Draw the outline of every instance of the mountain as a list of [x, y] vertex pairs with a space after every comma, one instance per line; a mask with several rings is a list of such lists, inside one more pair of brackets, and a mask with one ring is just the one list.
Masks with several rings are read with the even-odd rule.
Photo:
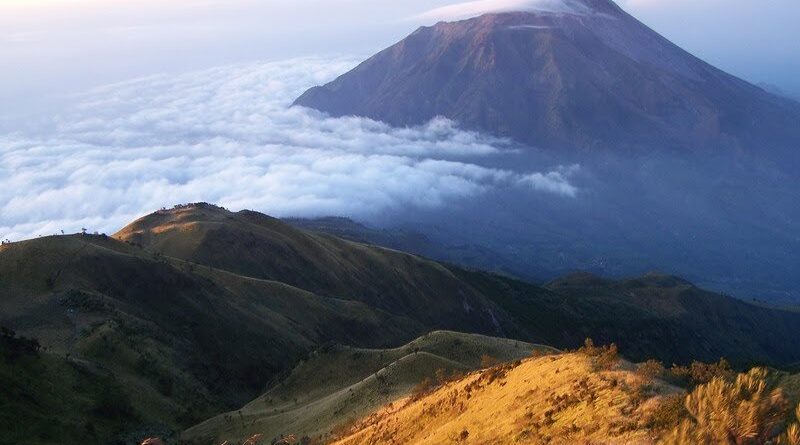
[[[129, 443], [141, 433], [179, 431], [218, 414], [240, 408], [279, 383], [312, 352], [336, 344], [352, 348], [393, 349], [429, 332], [441, 329], [500, 337], [573, 349], [589, 336], [602, 343], [618, 342], [621, 353], [633, 360], [657, 358], [666, 362], [687, 363], [695, 359], [713, 361], [724, 355], [741, 367], [755, 362], [787, 366], [800, 362], [800, 313], [759, 307], [699, 289], [689, 283], [671, 276], [651, 275], [631, 280], [615, 281], [587, 275], [575, 275], [541, 286], [489, 273], [438, 263], [418, 256], [299, 229], [253, 211], [232, 212], [209, 204], [190, 204], [155, 212], [135, 221], [112, 236], [80, 234], [39, 238], [0, 246], [0, 323], [22, 337], [36, 339], [43, 348], [16, 361], [3, 354], [0, 366], [0, 393], [9, 395], [0, 409], [1, 421], [15, 425], [12, 443]], [[405, 362], [402, 351], [385, 355], [378, 369]], [[464, 364], [463, 353], [457, 357], [434, 346], [429, 353]], [[65, 425], [48, 424], [46, 412], [64, 412]], [[54, 441], [51, 433], [58, 428], [72, 433]], [[7, 413], [19, 413], [21, 422], [8, 420]], [[124, 412], [109, 411], [109, 405], [124, 407]], [[87, 424], [73, 422], [81, 412]]]
[[800, 103], [774, 95], [723, 72], [687, 53], [630, 16], [610, 0], [556, 0], [546, 8], [527, 8], [523, 11], [490, 13], [475, 18], [420, 28], [402, 41], [385, 49], [327, 85], [311, 88], [294, 102], [336, 116], [355, 115], [380, 120], [396, 126], [418, 125], [440, 115], [458, 122], [465, 128], [483, 131], [558, 152], [587, 151], [609, 151], [617, 153], [699, 152], [795, 153], [800, 134]]
[[328, 439], [331, 432], [342, 423], [360, 418], [387, 403], [406, 394], [425, 377], [432, 378], [440, 368], [447, 376], [480, 368], [482, 355], [501, 361], [512, 361], [527, 357], [535, 350], [545, 353], [556, 351], [550, 348], [512, 340], [442, 331], [435, 331], [398, 348], [386, 349], [365, 349], [335, 345], [316, 351], [300, 364], [284, 379], [274, 385], [266, 392], [240, 409], [219, 415], [187, 430], [180, 437], [188, 443], [204, 444], [241, 441], [256, 434], [262, 434], [267, 438], [276, 438], [282, 434], [290, 433], [300, 437]]

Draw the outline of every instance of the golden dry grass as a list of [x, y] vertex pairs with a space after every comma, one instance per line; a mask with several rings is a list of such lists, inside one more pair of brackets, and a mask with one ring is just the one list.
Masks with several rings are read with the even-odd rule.
[[336, 443], [340, 445], [383, 444], [510, 444], [514, 443], [537, 444], [580, 444], [584, 443], [625, 444], [653, 444], [658, 435], [648, 427], [651, 414], [663, 398], [680, 391], [673, 387], [638, 375], [630, 364], [622, 362], [611, 369], [598, 370], [596, 359], [580, 352], [527, 359], [521, 362], [501, 365], [469, 374], [461, 380], [449, 383], [418, 399], [408, 398], [395, 402], [354, 425]]

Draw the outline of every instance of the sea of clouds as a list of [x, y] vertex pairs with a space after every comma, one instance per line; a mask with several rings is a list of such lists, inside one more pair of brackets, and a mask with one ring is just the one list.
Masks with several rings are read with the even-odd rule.
[[461, 130], [449, 120], [436, 119], [421, 127], [401, 129], [363, 118], [331, 118], [312, 110], [290, 106], [292, 100], [308, 87], [328, 81], [357, 64], [351, 58], [323, 59], [314, 58], [219, 67], [180, 75], [158, 75], [103, 87], [72, 98], [72, 104], [20, 132], [0, 134], [0, 238], [15, 240], [82, 229], [112, 233], [141, 215], [179, 203], [207, 201], [233, 209], [255, 209], [278, 217], [339, 215], [365, 219], [400, 209], [429, 208], [477, 195], [497, 187], [514, 187], [568, 198], [579, 192], [569, 179], [578, 171], [574, 166], [539, 172], [519, 172], [482, 166], [480, 161], [513, 149], [508, 141]]

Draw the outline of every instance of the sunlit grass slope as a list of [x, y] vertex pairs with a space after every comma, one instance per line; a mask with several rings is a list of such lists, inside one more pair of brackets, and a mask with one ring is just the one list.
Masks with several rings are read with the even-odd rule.
[[464, 372], [480, 367], [483, 355], [502, 360], [513, 360], [530, 355], [533, 350], [553, 352], [552, 348], [511, 340], [443, 331], [436, 331], [396, 349], [363, 349], [340, 346], [331, 346], [315, 353], [293, 370], [288, 377], [268, 390], [265, 394], [238, 410], [215, 417], [184, 432], [183, 439], [196, 443], [221, 443], [225, 440], [237, 441], [255, 434], [263, 434], [268, 438], [291, 434], [322, 440], [338, 425], [358, 418], [387, 402], [401, 396], [426, 377], [434, 378], [437, 371], [450, 375], [454, 372]]
[[449, 381], [431, 391], [416, 391], [385, 406], [348, 427], [334, 443], [338, 445], [382, 444], [634, 444], [685, 445], [713, 444], [718, 445], [800, 445], [800, 408], [798, 404], [797, 377], [765, 368], [754, 368], [748, 372], [737, 374], [714, 366], [693, 374], [695, 379], [688, 388], [675, 386], [666, 382], [687, 384], [671, 372], [658, 371], [651, 363], [636, 365], [615, 358], [615, 349], [594, 348], [590, 352], [585, 349], [578, 352], [526, 359], [473, 372], [463, 378]]
[[645, 425], [659, 399], [679, 390], [664, 383], [650, 381], [631, 371], [630, 364], [613, 370], [596, 370], [591, 358], [581, 354], [565, 354], [526, 359], [517, 364], [508, 364], [475, 372], [460, 380], [448, 383], [430, 394], [398, 400], [358, 423], [337, 443], [342, 445], [361, 444], [444, 444], [463, 443], [478, 444], [489, 443], [496, 444], [515, 443], [538, 444], [616, 443], [641, 444], [653, 443], [654, 435]]

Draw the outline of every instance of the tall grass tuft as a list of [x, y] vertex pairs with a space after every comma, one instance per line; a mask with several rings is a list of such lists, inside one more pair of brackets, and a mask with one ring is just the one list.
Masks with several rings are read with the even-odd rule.
[[784, 434], [788, 437], [789, 432], [784, 433], [788, 411], [788, 403], [782, 392], [772, 384], [768, 370], [761, 368], [755, 368], [747, 373], [738, 375], [732, 382], [721, 377], [713, 377], [710, 382], [698, 386], [687, 396], [684, 403], [689, 415], [679, 426], [665, 436], [661, 443], [667, 445], [719, 444], [724, 445], [754, 445], [775, 443]]

